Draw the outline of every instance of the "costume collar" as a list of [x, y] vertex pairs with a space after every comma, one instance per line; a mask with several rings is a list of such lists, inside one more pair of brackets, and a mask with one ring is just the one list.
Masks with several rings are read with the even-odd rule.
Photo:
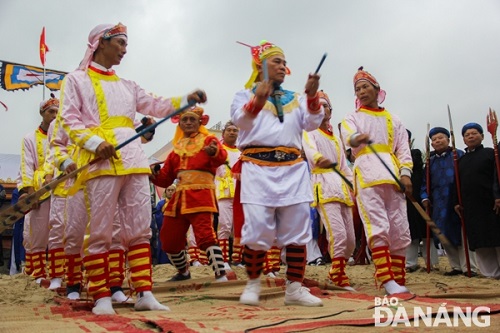
[[110, 76], [115, 75], [115, 71], [112, 69], [108, 69], [101, 65], [93, 61], [92, 61], [89, 67], [92, 70], [100, 74]]

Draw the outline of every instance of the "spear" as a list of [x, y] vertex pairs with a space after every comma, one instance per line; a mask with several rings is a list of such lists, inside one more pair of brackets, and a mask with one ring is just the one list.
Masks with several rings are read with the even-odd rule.
[[495, 162], [496, 166], [497, 177], [500, 182], [500, 161], [498, 149], [497, 131], [498, 123], [496, 112], [490, 108], [489, 109], [489, 113], [487, 116], [487, 127], [488, 131], [492, 136], [493, 145], [494, 149]]
[[[431, 186], [430, 181], [431, 183], [430, 172], [430, 146], [429, 139], [430, 125], [431, 124], [427, 123], [427, 132], [425, 140], [426, 154], [426, 190], [428, 195], [429, 201], [429, 205], [427, 206], [426, 213], [431, 216], [430, 198], [431, 196]], [[430, 239], [430, 229], [429, 225], [426, 225], [426, 259], [427, 273], [430, 273], [431, 268], [430, 251], [431, 242]]]
[[[455, 177], [457, 194], [458, 200], [460, 207], [462, 207], [462, 198], [460, 190], [461, 186], [460, 185], [460, 180], [458, 164], [458, 154], [456, 150], [455, 139], [452, 122], [451, 112], [448, 104], [448, 114], [450, 129], [450, 134], [452, 143], [452, 147]], [[468, 277], [471, 277], [470, 259], [469, 256], [467, 236], [465, 222], [462, 214], [460, 214], [461, 227], [462, 231], [462, 238], [463, 246], [465, 253], [466, 264]]]
[[[67, 174], [62, 174], [51, 182], [43, 186], [42, 188], [18, 201], [17, 203], [1, 211], [0, 212], [0, 233], [12, 225], [26, 214], [30, 210], [33, 205], [37, 204], [42, 196], [53, 189], [59, 184], [66, 180], [75, 176], [97, 162], [101, 161], [101, 158], [96, 158], [87, 164]], [[176, 115], [191, 107], [197, 103], [193, 100], [189, 100], [188, 104], [176, 110], [171, 114], [163, 118], [159, 121], [150, 125], [115, 147], [115, 150], [119, 150], [133, 141], [156, 128], [157, 126]]]

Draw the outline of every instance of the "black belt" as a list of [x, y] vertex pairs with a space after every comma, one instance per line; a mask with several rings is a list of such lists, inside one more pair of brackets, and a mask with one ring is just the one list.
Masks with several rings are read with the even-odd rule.
[[286, 153], [282, 151], [278, 150], [272, 150], [274, 151], [255, 153], [249, 153], [243, 154], [248, 157], [252, 158], [265, 161], [276, 162], [285, 162], [292, 161], [297, 159], [301, 156], [300, 155], [292, 153]]

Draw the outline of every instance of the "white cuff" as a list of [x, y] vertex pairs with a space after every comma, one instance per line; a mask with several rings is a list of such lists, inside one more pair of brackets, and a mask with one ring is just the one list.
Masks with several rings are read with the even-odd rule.
[[97, 148], [101, 143], [105, 141], [105, 140], [100, 137], [96, 135], [94, 135], [84, 144], [83, 148], [91, 152], [95, 153]]
[[412, 175], [411, 169], [404, 167], [402, 169], [401, 167], [400, 174], [402, 176], [407, 176], [411, 178], [411, 173]]
[[70, 158], [69, 158], [67, 159], [63, 162], [61, 163], [60, 168], [59, 166], [60, 171], [64, 172], [69, 165], [75, 162]]

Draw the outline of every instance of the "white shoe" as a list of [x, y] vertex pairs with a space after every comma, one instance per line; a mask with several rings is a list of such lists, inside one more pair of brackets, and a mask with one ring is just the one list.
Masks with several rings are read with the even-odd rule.
[[97, 315], [115, 315], [116, 313], [113, 308], [112, 305], [111, 297], [105, 297], [98, 299], [95, 303], [93, 309], [92, 307], [92, 312]]
[[268, 273], [266, 276], [269, 278], [275, 279], [276, 277], [276, 275], [272, 272]]
[[216, 277], [215, 282], [219, 283], [220, 282], [225, 282], [229, 281], [226, 275], [222, 275], [224, 276]]
[[316, 307], [323, 306], [322, 300], [311, 294], [309, 288], [303, 287], [301, 283], [295, 282], [287, 281], [287, 284], [285, 294], [285, 299], [284, 301], [285, 305], [296, 305], [312, 307]]
[[132, 303], [133, 301], [132, 299], [126, 296], [122, 290], [118, 290], [112, 294], [111, 298], [113, 302], [122, 303]]
[[357, 292], [356, 291], [353, 287], [349, 286], [343, 287], [345, 290], [353, 292]]
[[72, 292], [67, 295], [67, 299], [72, 300], [79, 300], [80, 298], [80, 293], [75, 291], [76, 292]]
[[170, 311], [170, 308], [158, 302], [154, 296], [151, 291], [147, 291], [143, 292], [140, 292], [133, 308], [137, 311], [149, 311], [147, 310], [155, 311], [153, 310], [162, 311]]
[[36, 284], [40, 285], [43, 279], [44, 280], [43, 278], [37, 278], [35, 281]]
[[195, 261], [193, 261], [191, 265], [194, 267], [204, 266], [197, 260]]
[[232, 270], [230, 266], [227, 262], [224, 262], [224, 270], [228, 271]]
[[387, 294], [389, 295], [403, 293], [407, 293], [410, 291], [405, 287], [400, 285], [393, 280], [391, 280], [383, 284]]
[[259, 298], [261, 290], [261, 283], [259, 278], [255, 279], [249, 279], [243, 292], [240, 297], [239, 301], [241, 304], [257, 306], [259, 305]]
[[61, 287], [62, 281], [62, 279], [60, 278], [54, 278], [50, 280], [50, 285], [48, 289], [51, 290], [55, 290]]

